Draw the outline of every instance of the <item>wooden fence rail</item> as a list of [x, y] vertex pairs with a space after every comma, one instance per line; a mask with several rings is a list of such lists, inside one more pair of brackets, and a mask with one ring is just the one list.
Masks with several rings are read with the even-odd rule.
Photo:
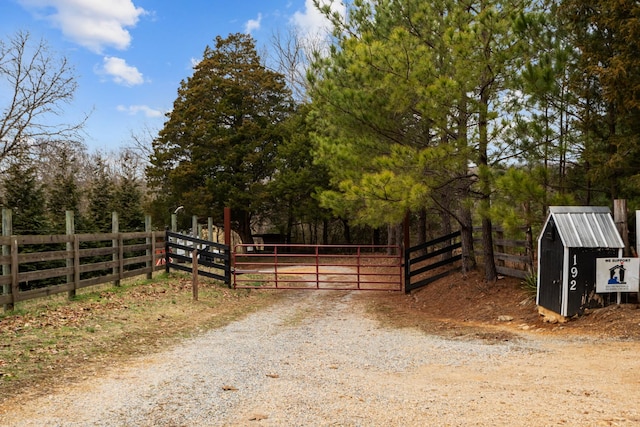
[[5, 249], [0, 257], [0, 264], [4, 273], [0, 278], [0, 304], [12, 307], [13, 303], [110, 282], [117, 283], [123, 279], [145, 274], [150, 277], [152, 272], [165, 268], [160, 261], [164, 256], [164, 232], [132, 232], [120, 233], [58, 235], [26, 235], [0, 236], [0, 245]]
[[[509, 239], [504, 239], [504, 231], [499, 228], [494, 228], [493, 234], [494, 252], [494, 258], [496, 262], [496, 269], [498, 273], [506, 276], [519, 278], [523, 279], [534, 272], [534, 252], [533, 243], [527, 243], [527, 240]], [[474, 238], [475, 253], [480, 256], [483, 255], [480, 236], [479, 237]], [[482, 229], [474, 228], [474, 236], [479, 236]], [[528, 232], [524, 228], [522, 232]]]
[[407, 249], [405, 252], [405, 292], [408, 293], [411, 291], [425, 286], [456, 271], [460, 270], [462, 257], [460, 250], [462, 245], [460, 239], [461, 235], [460, 230], [450, 234], [421, 244]]

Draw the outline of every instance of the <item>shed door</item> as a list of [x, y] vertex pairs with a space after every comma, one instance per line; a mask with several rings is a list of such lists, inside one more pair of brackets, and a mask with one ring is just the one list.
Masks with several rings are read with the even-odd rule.
[[540, 241], [540, 258], [538, 300], [538, 305], [557, 313], [561, 313], [562, 301], [563, 267], [564, 251], [564, 247], [561, 240], [555, 231], [553, 224], [548, 224], [548, 231]]

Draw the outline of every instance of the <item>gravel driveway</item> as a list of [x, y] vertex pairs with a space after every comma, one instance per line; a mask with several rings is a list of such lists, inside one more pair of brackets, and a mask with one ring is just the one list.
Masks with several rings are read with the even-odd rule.
[[636, 425], [640, 422], [640, 385], [638, 374], [640, 347], [636, 342], [606, 342], [583, 339], [561, 340], [531, 333], [511, 342], [489, 343], [466, 338], [450, 339], [433, 336], [411, 329], [386, 329], [366, 315], [363, 304], [367, 296], [344, 292], [303, 292], [292, 293], [277, 305], [224, 327], [177, 344], [173, 349], [142, 358], [23, 405], [19, 410], [0, 415], [1, 426], [448, 426], [543, 426], [564, 425], [579, 426]]

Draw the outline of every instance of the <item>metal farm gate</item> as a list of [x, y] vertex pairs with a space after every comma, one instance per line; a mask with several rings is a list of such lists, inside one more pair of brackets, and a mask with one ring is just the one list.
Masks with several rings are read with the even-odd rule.
[[233, 287], [240, 289], [281, 289], [401, 291], [403, 278], [403, 255], [400, 247], [393, 245], [309, 245], [287, 244], [269, 244], [261, 247], [254, 244], [241, 244], [234, 246], [232, 253], [234, 269], [233, 274]]

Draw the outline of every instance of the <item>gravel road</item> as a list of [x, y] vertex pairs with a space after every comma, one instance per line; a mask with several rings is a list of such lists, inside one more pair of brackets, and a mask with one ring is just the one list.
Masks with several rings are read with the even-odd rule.
[[141, 358], [25, 404], [11, 412], [0, 413], [0, 426], [434, 426], [543, 426], [566, 425], [576, 426], [637, 425], [640, 421], [640, 384], [637, 371], [640, 346], [637, 342], [596, 341], [584, 339], [565, 340], [529, 333], [516, 340], [490, 343], [464, 338], [452, 339], [428, 335], [413, 329], [387, 329], [366, 315], [363, 303], [367, 296], [344, 292], [304, 292], [291, 293], [279, 304], [224, 327], [182, 342], [170, 350]]

